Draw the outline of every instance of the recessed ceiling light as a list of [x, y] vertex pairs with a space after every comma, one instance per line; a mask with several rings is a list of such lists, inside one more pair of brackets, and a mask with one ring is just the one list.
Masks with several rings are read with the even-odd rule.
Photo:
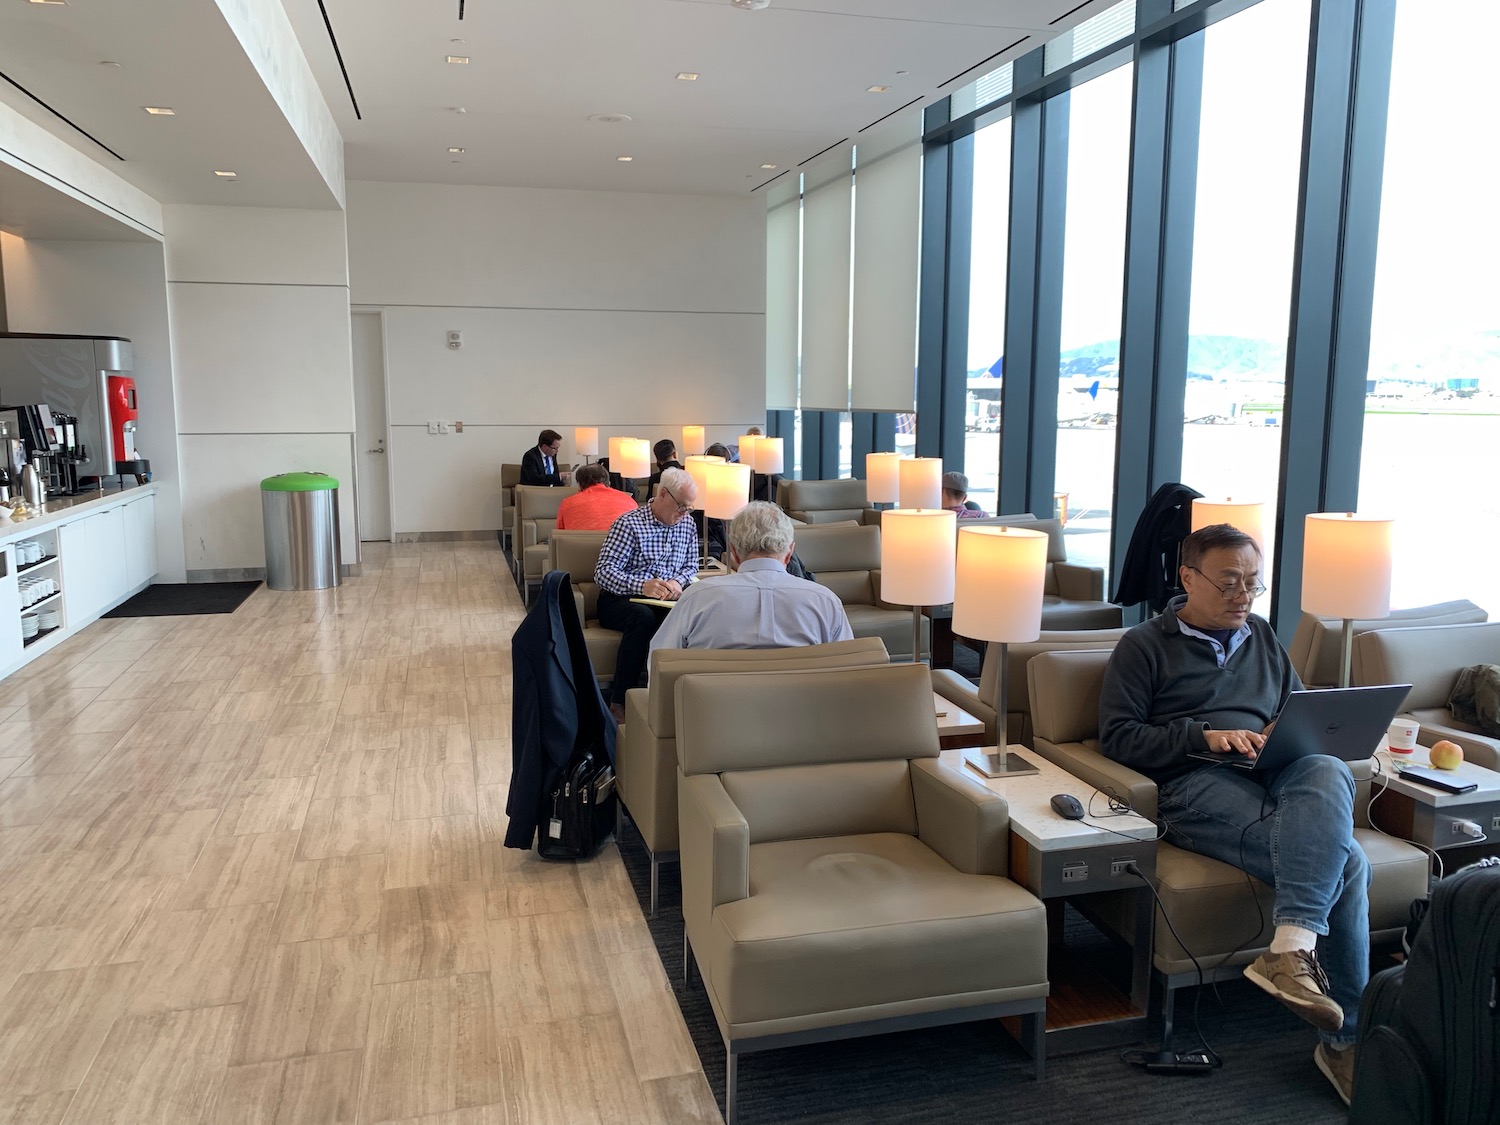
[[150, 115], [167, 116], [171, 116], [175, 115], [175, 111], [172, 107], [147, 106], [143, 106], [144, 111]]
[[227, 179], [232, 179], [237, 178], [238, 172], [231, 170], [214, 170], [214, 176]]
[[470, 57], [457, 55], [446, 55], [446, 62], [450, 64], [466, 65], [470, 63]]
[[772, 163], [764, 163], [759, 167], [763, 170], [775, 170], [779, 165]]
[[890, 86], [882, 85], [873, 85], [867, 88], [867, 92], [876, 93], [883, 93], [888, 92], [891, 88]]
[[680, 72], [676, 74], [676, 79], [683, 81], [697, 81], [700, 77], [700, 73], [696, 72]]
[[730, 0], [730, 3], [737, 8], [744, 10], [762, 10], [769, 7], [770, 0]]
[[616, 157], [617, 162], [626, 163], [633, 161], [634, 157], [630, 155], [621, 155]]
[[588, 115], [587, 120], [597, 123], [608, 124], [620, 124], [632, 122], [632, 118], [628, 115], [616, 113], [597, 113]]
[[68, 0], [30, 0], [31, 3], [36, 4], [41, 4], [59, 6], [64, 6]]
[[119, 62], [111, 60], [101, 60], [99, 63], [100, 66], [115, 68], [120, 68], [121, 64]]
[[465, 147], [449, 147], [447, 151], [451, 154], [462, 154], [466, 152]]
[[904, 76], [909, 74], [909, 70], [901, 69], [894, 72], [899, 76]]

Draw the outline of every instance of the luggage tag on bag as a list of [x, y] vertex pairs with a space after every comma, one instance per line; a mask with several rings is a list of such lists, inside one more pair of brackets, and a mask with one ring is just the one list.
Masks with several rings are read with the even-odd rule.
[[562, 821], [558, 818], [550, 818], [548, 831], [550, 839], [560, 839], [562, 835]]

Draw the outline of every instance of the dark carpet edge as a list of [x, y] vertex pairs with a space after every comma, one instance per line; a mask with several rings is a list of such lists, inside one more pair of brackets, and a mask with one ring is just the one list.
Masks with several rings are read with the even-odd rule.
[[103, 615], [102, 618], [134, 618], [164, 616], [224, 614], [234, 612], [263, 583], [259, 580], [201, 583], [174, 583], [154, 584]]

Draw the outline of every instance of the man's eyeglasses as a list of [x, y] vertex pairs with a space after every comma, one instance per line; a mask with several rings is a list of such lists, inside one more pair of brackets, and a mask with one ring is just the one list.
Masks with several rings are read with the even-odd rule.
[[1225, 601], [1232, 601], [1241, 593], [1247, 593], [1252, 600], [1264, 594], [1268, 588], [1258, 582], [1252, 585], [1248, 585], [1242, 581], [1234, 583], [1227, 587], [1221, 586], [1206, 575], [1198, 568], [1194, 566], [1187, 567], [1199, 574], [1203, 579], [1220, 592]]
[[662, 485], [662, 490], [674, 502], [679, 515], [685, 515], [693, 510], [692, 506], [687, 504], [683, 504], [677, 496], [669, 489]]

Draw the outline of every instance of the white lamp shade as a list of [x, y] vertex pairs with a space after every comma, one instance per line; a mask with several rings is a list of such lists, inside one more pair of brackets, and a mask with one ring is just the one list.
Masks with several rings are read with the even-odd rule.
[[597, 427], [586, 427], [580, 426], [575, 428], [575, 444], [577, 453], [581, 456], [597, 456], [599, 452], [599, 436]]
[[897, 452], [866, 453], [866, 466], [867, 498], [870, 503], [894, 503], [899, 497], [899, 463], [905, 456]]
[[899, 463], [898, 500], [901, 508], [923, 508], [942, 509], [941, 482], [943, 471], [941, 458], [919, 458], [903, 458]]
[[1266, 506], [1262, 501], [1237, 501], [1232, 499], [1214, 500], [1197, 498], [1192, 501], [1191, 531], [1218, 524], [1229, 524], [1253, 538], [1264, 554], [1266, 549], [1265, 528]]
[[731, 519], [748, 504], [751, 466], [746, 464], [719, 461], [707, 466], [707, 488], [700, 493], [703, 508], [707, 516], [720, 519]]
[[611, 471], [619, 473], [618, 465], [621, 455], [621, 445], [627, 438], [623, 436], [612, 436], [607, 439], [608, 458]]
[[747, 434], [739, 436], [739, 463], [749, 466], [754, 467], [754, 452], [756, 443], [760, 440], [760, 436]]
[[705, 434], [704, 427], [700, 425], [687, 425], [682, 427], [682, 452], [685, 456], [692, 455], [701, 455], [705, 449], [704, 438]]
[[1040, 630], [1049, 536], [1042, 532], [1005, 527], [962, 528], [957, 535], [957, 561], [952, 623], [954, 633], [979, 640], [1015, 643], [1037, 640]]
[[943, 605], [954, 600], [956, 513], [939, 508], [889, 510], [881, 514], [881, 599], [895, 604], [914, 606]]
[[648, 477], [651, 472], [651, 445], [646, 439], [630, 438], [622, 438], [620, 444], [619, 462], [612, 458], [610, 467], [621, 476], [627, 478], [637, 478]]
[[708, 493], [708, 484], [709, 466], [715, 464], [725, 464], [725, 459], [721, 457], [700, 455], [689, 455], [683, 460], [684, 468], [695, 482], [699, 499], [699, 507], [701, 507]]
[[1389, 615], [1392, 560], [1393, 520], [1362, 517], [1352, 513], [1314, 513], [1306, 516], [1303, 559], [1302, 610], [1316, 615], [1350, 619], [1384, 618]]
[[784, 472], [784, 445], [783, 438], [760, 436], [754, 438], [754, 455], [753, 466], [756, 473], [767, 475]]

